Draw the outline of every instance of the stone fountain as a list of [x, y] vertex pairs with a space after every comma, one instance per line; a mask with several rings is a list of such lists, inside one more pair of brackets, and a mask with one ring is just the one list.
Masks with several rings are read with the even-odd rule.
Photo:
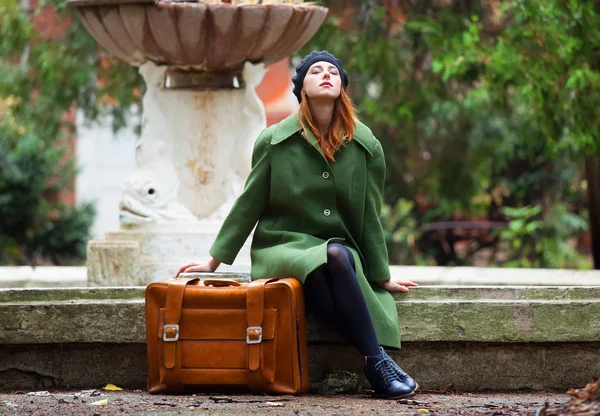
[[[250, 170], [250, 158], [255, 139], [266, 126], [265, 110], [255, 91], [266, 71], [265, 66], [289, 56], [312, 37], [327, 15], [327, 8], [306, 4], [282, 3], [261, 4], [138, 0], [68, 0], [67, 4], [75, 8], [86, 27], [99, 44], [120, 59], [138, 67], [147, 87], [143, 100], [142, 134], [136, 148], [136, 169], [124, 182], [120, 211], [120, 229], [106, 234], [106, 240], [88, 242], [88, 284], [93, 286], [126, 285], [142, 285], [171, 276], [180, 264], [191, 261], [203, 261], [209, 258], [208, 250], [232, 204], [241, 192]], [[245, 243], [233, 266], [222, 265], [220, 271], [250, 271], [249, 241]]]

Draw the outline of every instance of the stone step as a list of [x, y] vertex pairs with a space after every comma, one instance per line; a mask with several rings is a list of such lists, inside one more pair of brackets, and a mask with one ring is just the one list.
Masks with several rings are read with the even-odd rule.
[[540, 285], [547, 286], [589, 286], [600, 285], [600, 270], [547, 269], [525, 268], [472, 267], [412, 266], [391, 266], [390, 270], [393, 278], [412, 280], [425, 284], [446, 285]]
[[[408, 293], [395, 295], [403, 337], [402, 350], [388, 352], [427, 389], [454, 388], [458, 390], [564, 389], [586, 383], [590, 377], [600, 375], [600, 287], [507, 287], [421, 286]], [[96, 387], [111, 383], [133, 388], [144, 388], [146, 380], [146, 357], [144, 303], [144, 287], [108, 287], [101, 288], [0, 289], [0, 387], [22, 388], [75, 387]], [[362, 359], [358, 352], [322, 325], [318, 319], [308, 317], [309, 367], [311, 382], [316, 387], [330, 372], [347, 371], [358, 373], [361, 385], [366, 383], [361, 371]], [[224, 277], [245, 281], [247, 275], [216, 273], [200, 275], [205, 278]]]
[[0, 288], [37, 287], [76, 287], [87, 286], [87, 268], [80, 266], [65, 266], [61, 267], [51, 266], [42, 266], [33, 268], [29, 266], [6, 266], [0, 268]]
[[[600, 342], [600, 287], [451, 287], [421, 286], [406, 294], [394, 294], [402, 329], [402, 339], [406, 342], [422, 341], [433, 342], [465, 341], [480, 342]], [[96, 288], [0, 289], [0, 321], [3, 327], [0, 333], [0, 344], [72, 342], [145, 342], [144, 287]], [[330, 342], [340, 340], [316, 320], [308, 320], [308, 341]], [[244, 276], [221, 274], [217, 276], [244, 280]]]
[[[403, 266], [390, 265], [390, 271], [393, 278], [411, 280], [421, 284], [430, 285], [488, 285], [507, 286], [516, 285], [539, 286], [600, 286], [600, 271], [592, 270], [536, 269], [479, 268], [471, 267], [449, 267]], [[56, 267], [9, 266], [0, 268], [0, 288], [35, 287], [74, 287], [97, 286], [88, 282], [88, 268], [76, 266]], [[178, 261], [154, 262], [145, 260], [143, 266], [147, 269], [143, 274], [169, 277], [185, 262], [189, 261], [192, 257]], [[251, 266], [237, 261], [232, 265], [221, 265], [218, 272], [248, 274]], [[121, 286], [138, 285], [142, 283], [130, 284], [130, 278], [120, 278], [124, 271], [120, 270], [113, 275], [104, 277], [110, 284], [100, 286]], [[102, 269], [102, 273], [110, 274], [111, 267]], [[108, 258], [115, 259], [111, 254]]]

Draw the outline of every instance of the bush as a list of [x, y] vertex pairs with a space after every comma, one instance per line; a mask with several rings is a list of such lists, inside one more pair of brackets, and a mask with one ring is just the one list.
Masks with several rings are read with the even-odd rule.
[[[61, 192], [69, 187], [76, 173], [73, 159], [67, 152], [70, 137], [74, 135], [74, 127], [69, 117], [76, 103], [90, 122], [102, 114], [111, 113], [115, 130], [122, 127], [132, 103], [138, 102], [141, 96], [141, 79], [134, 68], [104, 55], [72, 10], [66, 9], [63, 0], [50, 1], [42, 1], [33, 13], [22, 9], [19, 2], [0, 2], [0, 264], [67, 264], [80, 263], [85, 258], [86, 246], [95, 214], [94, 206], [89, 204], [73, 207], [61, 202]], [[58, 27], [64, 28], [66, 32], [42, 35], [36, 31], [35, 22], [42, 12], [54, 11]]]

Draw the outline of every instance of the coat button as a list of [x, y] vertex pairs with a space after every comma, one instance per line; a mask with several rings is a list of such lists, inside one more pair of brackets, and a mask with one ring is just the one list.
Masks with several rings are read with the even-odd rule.
[[329, 216], [331, 214], [330, 210], [326, 209], [324, 211], [324, 215], [327, 216]]
[[329, 172], [325, 171], [324, 173], [323, 171], [322, 177], [326, 179], [329, 178]]

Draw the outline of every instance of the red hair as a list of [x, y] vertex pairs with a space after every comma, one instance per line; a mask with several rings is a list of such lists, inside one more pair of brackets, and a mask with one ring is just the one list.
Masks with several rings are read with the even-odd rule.
[[342, 87], [339, 97], [335, 100], [332, 121], [328, 133], [324, 136], [322, 136], [312, 116], [308, 102], [308, 98], [304, 90], [301, 91], [302, 99], [298, 112], [298, 119], [307, 139], [306, 129], [309, 128], [315, 137], [327, 159], [331, 161], [335, 161], [334, 154], [344, 143], [352, 140], [356, 124], [356, 111], [350, 98]]

